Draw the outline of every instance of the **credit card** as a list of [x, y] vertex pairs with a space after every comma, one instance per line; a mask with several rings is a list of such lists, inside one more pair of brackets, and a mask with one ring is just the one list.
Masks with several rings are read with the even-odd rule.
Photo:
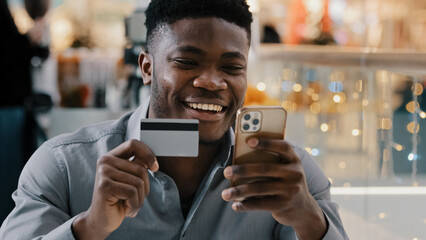
[[140, 140], [150, 148], [156, 156], [179, 157], [194, 157], [198, 156], [199, 136], [198, 126], [200, 122], [196, 119], [142, 119], [140, 127]]

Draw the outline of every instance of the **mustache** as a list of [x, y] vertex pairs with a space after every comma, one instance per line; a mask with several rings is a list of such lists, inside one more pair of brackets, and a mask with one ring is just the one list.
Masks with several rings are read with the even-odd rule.
[[203, 89], [197, 89], [197, 92], [196, 92], [192, 94], [191, 95], [196, 98], [206, 98], [217, 99], [224, 100], [223, 96], [218, 92], [211, 91]]

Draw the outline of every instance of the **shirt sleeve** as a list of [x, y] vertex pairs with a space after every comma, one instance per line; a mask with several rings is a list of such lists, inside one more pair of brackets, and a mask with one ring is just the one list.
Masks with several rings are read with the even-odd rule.
[[69, 203], [68, 197], [69, 193], [67, 172], [63, 163], [52, 148], [45, 143], [33, 155], [27, 163], [22, 172], [19, 180], [17, 190], [13, 193], [12, 197], [15, 203], [15, 207], [3, 223], [0, 229], [0, 239], [60, 239], [69, 240], [74, 239], [71, 229], [72, 222], [76, 218], [70, 216], [68, 207]]
[[[293, 148], [296, 154], [300, 157], [305, 174], [306, 179], [309, 191], [316, 201], [321, 208], [323, 212], [327, 222], [328, 228], [323, 240], [344, 240], [349, 239], [344, 229], [343, 224], [340, 218], [338, 211], [338, 205], [331, 200], [330, 191], [331, 185], [328, 179], [324, 174], [322, 170], [316, 162], [307, 152], [291, 143], [289, 143], [293, 145]], [[280, 239], [287, 239], [289, 235], [287, 229], [282, 227], [280, 231]], [[294, 236], [295, 240], [297, 238]]]

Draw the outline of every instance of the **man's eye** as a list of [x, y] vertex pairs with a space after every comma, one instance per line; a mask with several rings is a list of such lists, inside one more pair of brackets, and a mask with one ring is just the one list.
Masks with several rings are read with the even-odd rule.
[[176, 59], [174, 60], [177, 64], [190, 67], [197, 66], [197, 63], [194, 61], [183, 59]]
[[236, 74], [239, 73], [244, 70], [244, 67], [239, 65], [227, 65], [222, 67], [224, 70], [225, 71], [232, 74]]

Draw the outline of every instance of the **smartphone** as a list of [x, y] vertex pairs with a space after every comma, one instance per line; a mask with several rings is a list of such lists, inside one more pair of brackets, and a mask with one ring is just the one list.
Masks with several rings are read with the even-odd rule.
[[[280, 106], [249, 106], [239, 109], [237, 112], [235, 128], [235, 144], [233, 160], [234, 165], [251, 163], [266, 162], [270, 163], [276, 162], [280, 162], [281, 158], [277, 154], [272, 152], [255, 150], [248, 146], [246, 142], [248, 138], [253, 136], [277, 139], [284, 139], [287, 114], [286, 110]], [[269, 180], [269, 178], [257, 177], [258, 178], [242, 179], [230, 182], [232, 186], [248, 183]]]
[[199, 129], [198, 131], [199, 121], [196, 119], [142, 119], [140, 127], [140, 140], [150, 148], [156, 156], [165, 157], [198, 157], [199, 141]]

